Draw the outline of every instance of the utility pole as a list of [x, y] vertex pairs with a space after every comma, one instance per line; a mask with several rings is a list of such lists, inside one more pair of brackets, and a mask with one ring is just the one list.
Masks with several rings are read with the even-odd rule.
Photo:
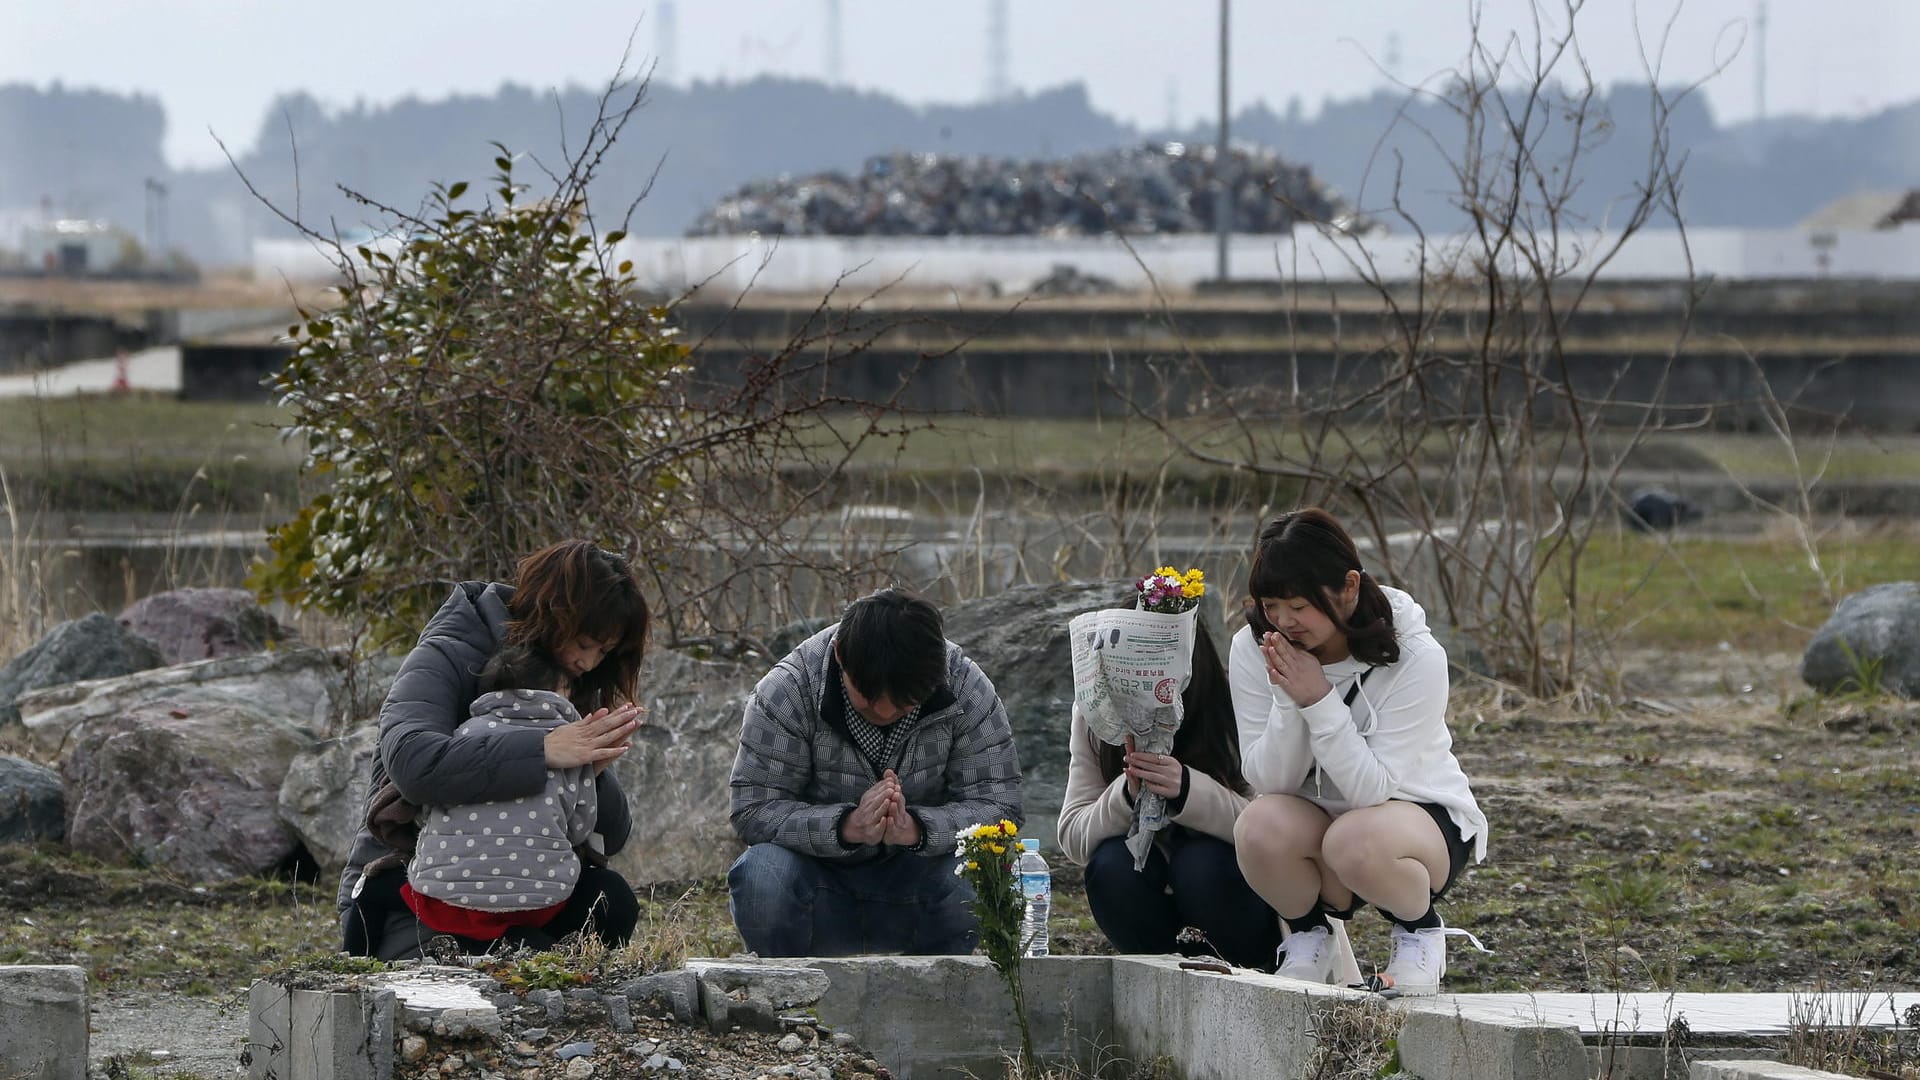
[[825, 81], [830, 86], [840, 85], [843, 80], [842, 28], [840, 0], [827, 0], [826, 19], [826, 29]]
[[1232, 227], [1232, 194], [1233, 190], [1232, 161], [1229, 150], [1230, 131], [1229, 96], [1229, 0], [1219, 0], [1219, 129], [1215, 173], [1216, 185], [1215, 222], [1217, 237], [1216, 279], [1224, 283], [1229, 277], [1228, 243]]
[[987, 45], [987, 75], [986, 98], [989, 103], [998, 103], [1010, 97], [1008, 0], [991, 0], [988, 12]]
[[672, 85], [677, 77], [677, 17], [673, 0], [661, 0], [655, 11], [655, 62], [653, 76], [663, 84]]
[[166, 236], [165, 203], [168, 192], [166, 184], [157, 178], [149, 177], [145, 181], [145, 187], [148, 219], [147, 224], [147, 253], [149, 261], [155, 264], [165, 256]]

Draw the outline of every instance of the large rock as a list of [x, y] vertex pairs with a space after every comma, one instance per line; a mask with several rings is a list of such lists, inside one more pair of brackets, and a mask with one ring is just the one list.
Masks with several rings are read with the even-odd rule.
[[746, 699], [766, 668], [764, 660], [746, 664], [704, 662], [667, 649], [651, 654], [640, 681], [643, 701], [649, 711], [647, 723], [637, 732], [634, 748], [612, 765], [629, 800], [635, 824], [628, 845], [611, 860], [613, 867], [634, 883], [683, 880], [723, 873], [742, 848], [729, 821], [729, 781]]
[[281, 817], [319, 863], [331, 873], [345, 866], [353, 841], [364, 819], [371, 778], [371, 762], [378, 749], [378, 723], [365, 723], [344, 736], [323, 741], [295, 756], [280, 787], [278, 800]]
[[993, 683], [1009, 715], [1019, 753], [1027, 835], [1041, 837], [1044, 846], [1055, 846], [1055, 829], [1065, 787], [1073, 693], [1073, 675], [1067, 625], [1074, 616], [1095, 609], [1123, 605], [1134, 596], [1131, 580], [1017, 586], [994, 596], [953, 605], [943, 612], [947, 637], [961, 646]]
[[105, 614], [98, 612], [54, 626], [41, 640], [0, 669], [0, 726], [19, 722], [21, 715], [15, 699], [28, 691], [89, 680], [113, 677], [158, 667], [163, 663], [159, 649], [150, 641], [131, 632]]
[[60, 840], [64, 831], [64, 795], [60, 775], [53, 770], [17, 757], [0, 755], [0, 843], [29, 843], [43, 839]]
[[293, 636], [245, 590], [217, 588], [185, 588], [155, 594], [138, 601], [122, 612], [117, 620], [124, 627], [154, 642], [168, 665], [263, 651]]
[[251, 702], [263, 710], [322, 734], [347, 729], [354, 720], [371, 714], [390, 683], [396, 662], [385, 660], [352, 668], [344, 652], [316, 649], [293, 649], [284, 651], [201, 661], [105, 680], [72, 684], [23, 695], [18, 702], [21, 718], [36, 749], [55, 756], [91, 723], [121, 714], [168, 691], [188, 687], [222, 691]]
[[201, 685], [163, 688], [121, 714], [87, 723], [61, 768], [68, 790], [67, 845], [106, 860], [159, 866], [195, 881], [219, 881], [273, 870], [294, 852], [298, 838], [279, 818], [278, 793], [294, 756], [314, 743], [313, 736], [295, 720], [237, 694]]
[[1801, 677], [1814, 689], [1826, 693], [1844, 690], [1858, 682], [1862, 667], [1878, 664], [1880, 687], [1906, 698], [1920, 698], [1920, 583], [1908, 581], [1873, 586], [1844, 598], [1807, 647], [1801, 663]]

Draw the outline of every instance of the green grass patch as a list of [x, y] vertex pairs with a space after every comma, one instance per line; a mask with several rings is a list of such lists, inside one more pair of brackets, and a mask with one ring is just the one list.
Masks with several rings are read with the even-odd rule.
[[[1831, 584], [1832, 598], [1801, 547], [1788, 539], [1683, 537], [1670, 539], [1622, 531], [1596, 535], [1583, 554], [1578, 587], [1588, 625], [1641, 646], [1653, 648], [1712, 648], [1725, 641], [1736, 650], [1797, 651], [1805, 647], [1808, 635], [1828, 619], [1837, 598], [1875, 583], [1920, 578], [1920, 546], [1904, 535], [1838, 535], [1819, 543], [1821, 562]], [[1549, 620], [1565, 617], [1565, 597], [1549, 587], [1545, 612]]]

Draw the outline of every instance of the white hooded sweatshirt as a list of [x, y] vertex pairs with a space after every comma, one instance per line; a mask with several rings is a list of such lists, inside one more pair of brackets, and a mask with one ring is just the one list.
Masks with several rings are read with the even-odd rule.
[[1353, 657], [1323, 666], [1333, 690], [1312, 705], [1301, 709], [1267, 678], [1265, 663], [1250, 627], [1242, 627], [1232, 640], [1228, 665], [1245, 777], [1256, 794], [1289, 793], [1306, 798], [1333, 815], [1395, 799], [1441, 805], [1471, 845], [1476, 863], [1485, 858], [1487, 822], [1452, 751], [1446, 720], [1450, 679], [1445, 651], [1430, 632], [1424, 611], [1406, 592], [1385, 587], [1401, 654], [1397, 662], [1376, 668], [1359, 687], [1350, 708], [1344, 698], [1369, 665]]

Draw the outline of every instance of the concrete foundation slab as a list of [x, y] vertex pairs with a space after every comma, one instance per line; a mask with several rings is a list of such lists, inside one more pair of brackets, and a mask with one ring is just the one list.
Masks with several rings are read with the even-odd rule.
[[[860, 957], [781, 961], [817, 968], [827, 974], [830, 986], [815, 1005], [818, 1017], [832, 1029], [848, 1033], [903, 1080], [943, 1080], [963, 1072], [982, 1077], [1003, 1076], [1008, 1057], [1018, 1052], [1019, 1038], [1006, 992], [997, 972], [984, 957]], [[1111, 957], [1035, 957], [1023, 964], [1023, 982], [1036, 1054], [1046, 1060], [1074, 1060], [1089, 1069], [1116, 1041], [1112, 1003]]]
[[1453, 1002], [1436, 1001], [1423, 1002], [1416, 1000], [1406, 1005], [1407, 1016], [1398, 1041], [1402, 1068], [1426, 1080], [1589, 1080], [1589, 1053], [1579, 1031], [1571, 1026], [1500, 1016], [1470, 1017]]
[[1473, 1018], [1491, 1021], [1512, 1020], [1571, 1026], [1585, 1035], [1631, 1034], [1659, 1035], [1681, 1020], [1692, 1035], [1783, 1036], [1796, 1022], [1842, 1026], [1887, 1027], [1898, 1025], [1909, 1008], [1920, 1006], [1920, 993], [1828, 993], [1633, 993], [1611, 994], [1559, 993], [1442, 995], [1431, 999], [1438, 1007]]
[[1842, 1074], [1810, 1069], [1766, 1060], [1720, 1060], [1695, 1062], [1688, 1070], [1688, 1080], [1849, 1080]]
[[419, 968], [371, 976], [349, 989], [292, 988], [267, 980], [257, 981], [249, 990], [249, 1041], [247, 1061], [249, 1080], [390, 1080], [399, 1034], [415, 1032], [458, 1038], [498, 1036], [502, 1029], [499, 1013], [486, 992], [495, 988], [492, 979], [463, 968]]
[[87, 976], [81, 967], [60, 965], [0, 966], [0, 1077], [16, 1080], [86, 1080], [89, 1045]]
[[1222, 975], [1180, 969], [1178, 958], [1123, 957], [1113, 960], [1112, 988], [1114, 1028], [1122, 1055], [1137, 1063], [1167, 1058], [1187, 1080], [1231, 1080], [1256, 1076], [1289, 1077], [1302, 1074], [1315, 1028], [1340, 1001], [1378, 1001], [1372, 995], [1275, 976], [1250, 973]]

